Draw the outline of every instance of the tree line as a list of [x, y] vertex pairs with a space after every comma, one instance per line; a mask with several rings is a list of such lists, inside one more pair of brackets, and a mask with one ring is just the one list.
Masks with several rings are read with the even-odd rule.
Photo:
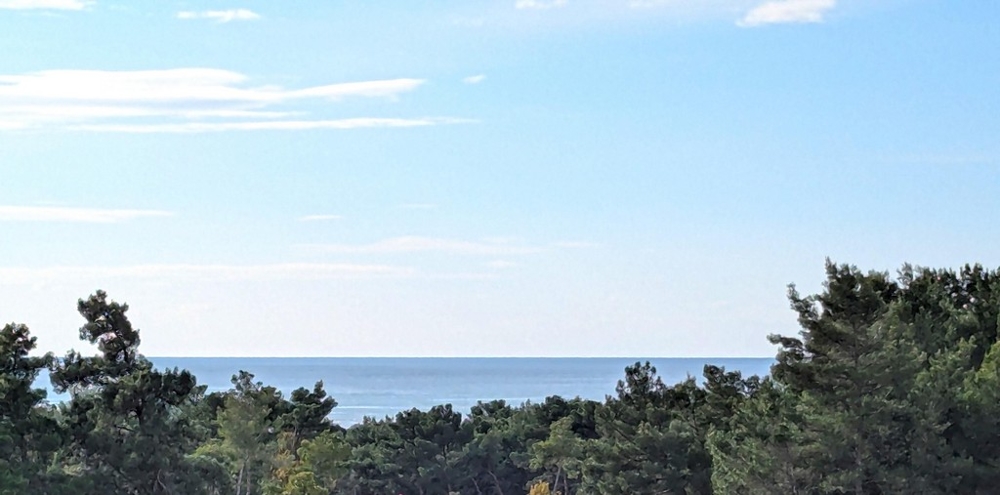
[[[480, 402], [465, 414], [443, 404], [424, 411], [414, 409], [342, 429], [328, 418], [337, 404], [320, 383], [285, 394], [241, 370], [228, 391], [208, 393], [187, 370], [157, 369], [138, 351], [140, 336], [127, 317], [128, 306], [113, 301], [100, 291], [77, 304], [85, 322], [79, 336], [98, 351], [87, 355], [72, 351], [62, 358], [34, 353], [37, 341], [23, 324], [8, 324], [0, 336], [0, 495], [196, 495], [463, 494], [488, 495], [611, 494], [989, 494], [1000, 486], [1000, 272], [969, 264], [958, 270], [902, 267], [896, 275], [827, 262], [825, 286], [819, 294], [802, 296], [790, 285], [788, 297], [802, 330], [798, 336], [770, 336], [778, 355], [769, 377], [750, 376], [707, 365], [703, 377], [666, 385], [648, 362], [627, 367], [613, 394], [602, 401], [552, 396], [539, 403]], [[69, 394], [66, 401], [50, 405], [34, 381], [46, 369], [56, 392]]]

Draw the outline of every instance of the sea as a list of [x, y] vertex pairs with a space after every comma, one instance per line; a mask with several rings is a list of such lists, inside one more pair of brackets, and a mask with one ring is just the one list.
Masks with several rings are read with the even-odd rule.
[[[465, 415], [479, 401], [502, 399], [513, 405], [544, 401], [546, 397], [557, 395], [567, 399], [578, 397], [599, 401], [614, 395], [617, 382], [623, 378], [625, 367], [638, 362], [651, 362], [666, 385], [676, 383], [690, 376], [701, 382], [703, 367], [708, 364], [724, 367], [728, 371], [740, 371], [746, 376], [768, 374], [774, 358], [332, 358], [150, 357], [155, 367], [188, 369], [211, 392], [231, 389], [231, 377], [242, 370], [255, 374], [255, 380], [277, 388], [287, 395], [298, 387], [312, 388], [317, 381], [323, 381], [325, 391], [339, 403], [331, 415], [333, 421], [345, 427], [359, 423], [366, 417], [381, 419], [412, 408], [426, 410], [436, 405], [449, 404]], [[47, 376], [40, 376], [36, 386], [49, 388], [49, 402], [65, 401], [67, 396], [53, 394]]]

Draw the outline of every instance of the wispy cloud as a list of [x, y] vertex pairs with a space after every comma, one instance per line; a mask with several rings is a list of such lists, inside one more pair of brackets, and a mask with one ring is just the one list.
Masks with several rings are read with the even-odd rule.
[[159, 217], [172, 216], [171, 212], [156, 210], [102, 209], [46, 206], [20, 206], [0, 205], [0, 221], [33, 222], [66, 222], [89, 223], [114, 223], [132, 220], [145, 217]]
[[7, 283], [25, 283], [32, 284], [65, 280], [118, 279], [151, 279], [160, 281], [166, 279], [188, 279], [216, 281], [277, 280], [316, 280], [378, 276], [407, 276], [416, 273], [411, 268], [382, 265], [303, 263], [280, 263], [255, 265], [197, 264], [155, 264], [124, 266], [58, 266], [38, 268], [0, 267], [0, 279]]
[[482, 74], [470, 76], [462, 79], [462, 82], [468, 84], [478, 84], [482, 82], [486, 79], [486, 76]]
[[195, 102], [220, 102], [259, 105], [278, 103], [296, 99], [319, 98], [334, 100], [352, 96], [369, 97], [392, 97], [415, 89], [425, 82], [419, 79], [393, 79], [324, 85], [291, 90], [275, 86], [239, 87], [249, 81], [248, 77], [237, 72], [207, 68], [180, 68], [175, 69], [140, 71], [58, 70], [43, 71], [19, 75], [0, 75], [0, 97], [7, 99], [18, 97], [28, 101], [41, 100], [55, 100], [71, 102], [117, 103], [124, 102], [161, 102], [173, 105]]
[[519, 266], [518, 263], [506, 260], [494, 260], [487, 263], [488, 267], [496, 269], [502, 269], [513, 268]]
[[640, 9], [647, 8], [651, 8], [663, 6], [669, 4], [671, 0], [629, 0], [628, 5], [631, 8]]
[[417, 210], [421, 210], [436, 209], [438, 205], [430, 203], [407, 203], [399, 205], [399, 208], [404, 209]]
[[405, 236], [387, 239], [369, 244], [305, 244], [297, 247], [312, 252], [340, 254], [387, 254], [402, 253], [435, 252], [459, 255], [487, 255], [491, 256], [532, 254], [542, 251], [541, 248], [500, 242], [481, 242], [414, 236]]
[[194, 11], [182, 11], [177, 13], [177, 18], [186, 20], [195, 19], [203, 19], [214, 20], [220, 23], [227, 23], [236, 20], [256, 20], [262, 18], [259, 14], [247, 9], [232, 9], [228, 10]]
[[[400, 79], [365, 81], [288, 89], [273, 85], [249, 85], [249, 77], [236, 72], [204, 68], [183, 68], [164, 70], [138, 71], [53, 70], [17, 75], [0, 75], [0, 130], [43, 128], [115, 132], [195, 132], [266, 129], [338, 129], [362, 127], [407, 127], [454, 123], [459, 119], [412, 118], [289, 119], [306, 113], [286, 106], [298, 102], [331, 102], [352, 97], [394, 99], [419, 87], [425, 81], [420, 79]], [[309, 112], [323, 111], [322, 106], [308, 105]]]
[[557, 241], [552, 243], [553, 247], [569, 249], [574, 249], [593, 248], [600, 247], [599, 244], [587, 241]]
[[83, 10], [93, 2], [78, 0], [0, 0], [0, 9], [25, 10], [39, 9], [46, 10]]
[[446, 124], [467, 123], [474, 121], [466, 119], [434, 118], [406, 119], [392, 118], [355, 118], [351, 119], [295, 121], [297, 120], [258, 121], [252, 122], [219, 122], [213, 123], [191, 122], [176, 124], [97, 124], [68, 126], [67, 129], [74, 130], [96, 132], [140, 133], [192, 133], [267, 130], [302, 130], [335, 129], [384, 128], [421, 127]]
[[307, 215], [303, 216], [298, 219], [301, 222], [324, 221], [338, 220], [342, 219], [342, 215], [328, 214], [315, 214], [311, 215]]
[[737, 24], [744, 27], [751, 27], [769, 24], [788, 23], [818, 23], [823, 21], [825, 13], [836, 6], [836, 0], [777, 0], [764, 3], [750, 10]]
[[567, 0], [516, 0], [515, 5], [516, 10], [517, 9], [546, 10], [547, 9], [563, 7], [567, 4]]

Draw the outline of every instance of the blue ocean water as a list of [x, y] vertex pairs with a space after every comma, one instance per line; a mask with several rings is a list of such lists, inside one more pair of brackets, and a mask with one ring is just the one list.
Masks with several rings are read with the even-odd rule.
[[[599, 400], [614, 394], [617, 381], [624, 377], [624, 368], [638, 361], [651, 361], [666, 384], [672, 384], [691, 376], [701, 379], [703, 366], [709, 363], [748, 374], [766, 375], [774, 361], [770, 358], [282, 358], [200, 358], [154, 357], [150, 359], [157, 368], [178, 368], [190, 370], [210, 392], [231, 389], [231, 376], [242, 370], [253, 373], [256, 380], [277, 388], [287, 394], [299, 387], [311, 388], [316, 381], [323, 380], [326, 391], [339, 402], [332, 415], [334, 421], [344, 426], [359, 423], [365, 416], [382, 418], [410, 408], [427, 409], [435, 405], [450, 403], [458, 411], [465, 413], [480, 400], [503, 399], [516, 406], [526, 401], [539, 402], [552, 395]], [[48, 378], [43, 376], [39, 386], [48, 386]], [[64, 399], [50, 393], [50, 401]]]

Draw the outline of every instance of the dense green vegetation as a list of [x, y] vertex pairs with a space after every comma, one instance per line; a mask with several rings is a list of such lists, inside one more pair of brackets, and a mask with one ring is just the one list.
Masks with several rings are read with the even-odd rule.
[[[99, 350], [92, 358], [72, 351], [64, 358], [31, 355], [36, 342], [24, 325], [8, 324], [0, 334], [0, 495], [43, 494], [285, 494], [643, 494], [795, 494], [996, 493], [1000, 482], [1000, 272], [969, 265], [957, 271], [903, 267], [896, 277], [828, 263], [824, 291], [804, 298], [792, 287], [788, 295], [802, 328], [800, 337], [771, 336], [779, 352], [770, 377], [749, 377], [707, 365], [702, 383], [692, 380], [665, 385], [648, 363], [628, 367], [613, 396], [602, 402], [551, 397], [540, 403], [514, 406], [498, 401], [477, 404], [466, 416], [443, 404], [426, 411], [410, 410], [382, 420], [371, 419], [345, 430], [327, 419], [336, 404], [319, 383], [286, 396], [241, 371], [228, 392], [208, 394], [186, 370], [157, 370], [138, 352], [139, 334], [126, 318], [127, 306], [112, 302], [101, 291], [78, 304], [85, 321], [79, 336]], [[72, 400], [55, 406], [44, 403], [44, 391], [32, 387], [37, 375], [48, 367], [55, 390], [69, 392]]]

